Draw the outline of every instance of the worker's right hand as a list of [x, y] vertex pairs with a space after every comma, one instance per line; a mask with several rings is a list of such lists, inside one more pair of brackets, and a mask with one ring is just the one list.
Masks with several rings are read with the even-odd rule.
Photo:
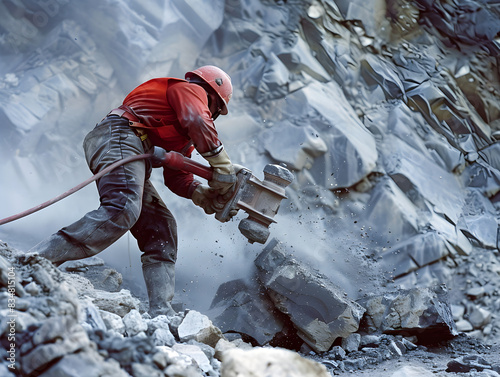
[[213, 170], [213, 174], [212, 178], [208, 183], [210, 187], [218, 191], [219, 195], [225, 195], [232, 190], [237, 179], [234, 168], [232, 164], [226, 151], [222, 150], [220, 153], [215, 156], [205, 158], [209, 163]]
[[150, 160], [153, 168], [155, 168], [162, 167], [165, 160], [166, 152], [163, 148], [155, 146], [154, 147], [153, 152], [150, 157]]
[[216, 190], [201, 184], [196, 187], [196, 188], [192, 195], [192, 200], [194, 204], [200, 207], [204, 210], [207, 215], [213, 214], [217, 211], [213, 208], [213, 203], [218, 194]]

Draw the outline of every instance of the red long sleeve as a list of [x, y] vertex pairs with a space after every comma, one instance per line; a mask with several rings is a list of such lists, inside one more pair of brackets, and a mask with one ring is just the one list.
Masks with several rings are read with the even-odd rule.
[[207, 95], [204, 89], [195, 84], [185, 83], [178, 83], [171, 86], [167, 92], [167, 98], [168, 102], [177, 115], [177, 119], [183, 131], [189, 136], [198, 152], [201, 154], [215, 150], [221, 145], [220, 141], [209, 111]]
[[[202, 154], [215, 150], [222, 145], [212, 120], [208, 104], [207, 94], [203, 88], [196, 84], [174, 78], [156, 78], [148, 81], [140, 85], [127, 95], [123, 104], [131, 108], [140, 121], [148, 136], [154, 145], [161, 147], [168, 151], [176, 151], [190, 157], [193, 145]], [[192, 174], [164, 168], [164, 183], [173, 192], [182, 197], [191, 198], [193, 191], [199, 183], [194, 178]]]

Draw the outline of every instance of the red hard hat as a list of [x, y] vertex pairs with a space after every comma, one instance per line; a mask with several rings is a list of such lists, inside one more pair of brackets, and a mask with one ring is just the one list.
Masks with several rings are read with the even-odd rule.
[[228, 112], [227, 105], [232, 95], [232, 88], [231, 79], [229, 75], [219, 68], [215, 66], [210, 65], [206, 65], [199, 68], [193, 71], [187, 72], [185, 75], [185, 79], [189, 81], [190, 78], [197, 77], [201, 79], [212, 87], [218, 95], [223, 102], [223, 106], [221, 110], [221, 115], [226, 115]]

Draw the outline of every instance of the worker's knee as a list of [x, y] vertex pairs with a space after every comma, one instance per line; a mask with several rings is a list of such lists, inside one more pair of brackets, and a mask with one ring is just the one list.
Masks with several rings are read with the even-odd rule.
[[105, 208], [108, 214], [108, 217], [119, 226], [127, 230], [133, 227], [139, 218], [142, 207], [142, 193], [138, 190], [126, 189], [128, 190], [120, 190], [111, 195], [107, 195], [105, 199], [101, 198], [101, 206]]
[[132, 198], [128, 198], [127, 202], [123, 208], [121, 214], [123, 220], [127, 225], [127, 229], [131, 229], [138, 220], [140, 216], [141, 212], [141, 200], [132, 200]]

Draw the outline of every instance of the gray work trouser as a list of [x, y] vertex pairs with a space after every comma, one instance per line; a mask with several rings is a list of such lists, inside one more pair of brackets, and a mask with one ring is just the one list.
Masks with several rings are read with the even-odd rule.
[[[137, 240], [139, 248], [143, 253], [141, 257], [143, 267], [160, 262], [175, 263], [177, 255], [177, 230], [175, 220], [149, 180], [150, 168], [144, 159], [123, 165], [102, 177], [97, 182], [100, 199], [100, 207], [69, 226], [63, 228], [30, 250], [38, 253], [56, 264], [60, 264], [65, 261], [86, 258], [97, 254], [115, 242], [129, 230]], [[87, 162], [91, 170], [95, 174], [118, 160], [145, 152], [141, 141], [129, 126], [127, 120], [116, 116], [109, 116], [96, 126], [86, 137], [83, 144]]]

